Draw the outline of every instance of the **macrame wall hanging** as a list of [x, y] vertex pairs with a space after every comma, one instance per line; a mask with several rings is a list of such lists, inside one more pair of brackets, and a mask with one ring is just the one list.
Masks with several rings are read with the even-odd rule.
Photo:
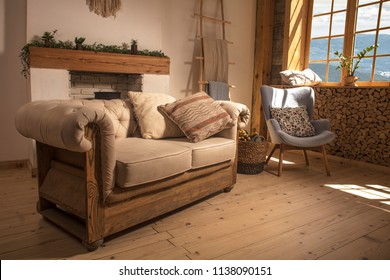
[[92, 13], [92, 11], [98, 15], [99, 15], [105, 18], [110, 16], [114, 16], [115, 17], [117, 12], [118, 12], [121, 7], [121, 0], [86, 0], [86, 3], [89, 7], [89, 9]]

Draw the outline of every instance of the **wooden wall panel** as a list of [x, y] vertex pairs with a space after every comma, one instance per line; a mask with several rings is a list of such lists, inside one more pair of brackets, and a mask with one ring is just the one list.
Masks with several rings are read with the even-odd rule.
[[287, 1], [286, 6], [285, 19], [284, 56], [283, 70], [289, 69], [290, 70], [303, 70], [305, 66], [305, 54], [308, 34], [307, 29], [308, 23], [309, 1], [305, 0], [294, 0], [290, 1]]
[[261, 106], [260, 87], [264, 84], [270, 84], [271, 80], [272, 58], [272, 49], [273, 25], [274, 1], [270, 0], [258, 0], [257, 3], [256, 36], [255, 42], [255, 54], [254, 77], [254, 81], [252, 97], [252, 105], [251, 128], [252, 132], [257, 132], [265, 136], [267, 130], [265, 121], [263, 117], [263, 113]]
[[257, 0], [256, 38], [255, 53], [254, 79], [252, 103], [252, 113], [251, 128], [252, 132], [257, 132], [264, 136], [267, 136], [267, 130], [261, 107], [260, 89], [261, 85], [278, 85], [282, 84], [279, 72], [286, 69], [295, 70], [303, 70], [305, 67], [305, 55], [309, 43], [307, 29], [309, 22], [309, 14], [311, 1], [305, 0]]

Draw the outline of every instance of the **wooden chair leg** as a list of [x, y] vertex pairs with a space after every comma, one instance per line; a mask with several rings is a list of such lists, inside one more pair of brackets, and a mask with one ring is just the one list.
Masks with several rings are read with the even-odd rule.
[[280, 177], [282, 173], [283, 158], [284, 148], [284, 144], [280, 144], [280, 150], [279, 161], [278, 172], [278, 176]]
[[309, 166], [309, 161], [307, 153], [307, 150], [305, 149], [303, 149], [303, 151], [305, 159], [306, 165]]
[[265, 165], [267, 165], [270, 159], [275, 151], [279, 146], [279, 144], [275, 144], [271, 152], [267, 158], [265, 162]]
[[331, 176], [330, 174], [329, 165], [328, 163], [326, 150], [324, 145], [322, 146], [321, 147], [322, 152], [324, 163], [325, 164], [326, 172], [327, 176]]

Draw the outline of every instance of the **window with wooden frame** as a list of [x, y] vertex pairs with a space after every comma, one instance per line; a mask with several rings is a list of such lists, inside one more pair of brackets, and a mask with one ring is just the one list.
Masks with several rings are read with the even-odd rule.
[[352, 56], [356, 58], [358, 53], [369, 46], [378, 44], [379, 47], [368, 53], [361, 61], [354, 75], [359, 76], [358, 85], [389, 86], [390, 78], [390, 0], [315, 0], [308, 2], [312, 5], [309, 10], [309, 25], [308, 32], [310, 40], [310, 49], [307, 53], [305, 65], [317, 73], [325, 83], [336, 85], [340, 83], [342, 75], [346, 74], [340, 69], [336, 69], [339, 64], [338, 59], [334, 53], [336, 51], [342, 52], [346, 56]]

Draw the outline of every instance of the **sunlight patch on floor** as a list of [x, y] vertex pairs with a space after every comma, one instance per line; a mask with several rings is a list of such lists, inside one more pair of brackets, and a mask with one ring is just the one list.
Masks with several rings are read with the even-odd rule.
[[370, 184], [365, 185], [372, 188], [378, 189], [382, 191], [389, 192], [390, 194], [390, 189], [389, 187], [381, 186], [383, 185]]
[[[283, 164], [292, 165], [296, 164], [295, 163], [290, 161], [284, 160], [283, 159]], [[271, 157], [270, 161], [272, 161], [278, 163], [279, 163], [279, 159], [277, 158]]]
[[[353, 184], [325, 184], [324, 186], [339, 190], [355, 195], [369, 199], [377, 200], [390, 199], [390, 194], [386, 192], [388, 191], [386, 187], [380, 185], [371, 185], [361, 186]], [[376, 187], [373, 187], [379, 190], [370, 189], [374, 186]]]

